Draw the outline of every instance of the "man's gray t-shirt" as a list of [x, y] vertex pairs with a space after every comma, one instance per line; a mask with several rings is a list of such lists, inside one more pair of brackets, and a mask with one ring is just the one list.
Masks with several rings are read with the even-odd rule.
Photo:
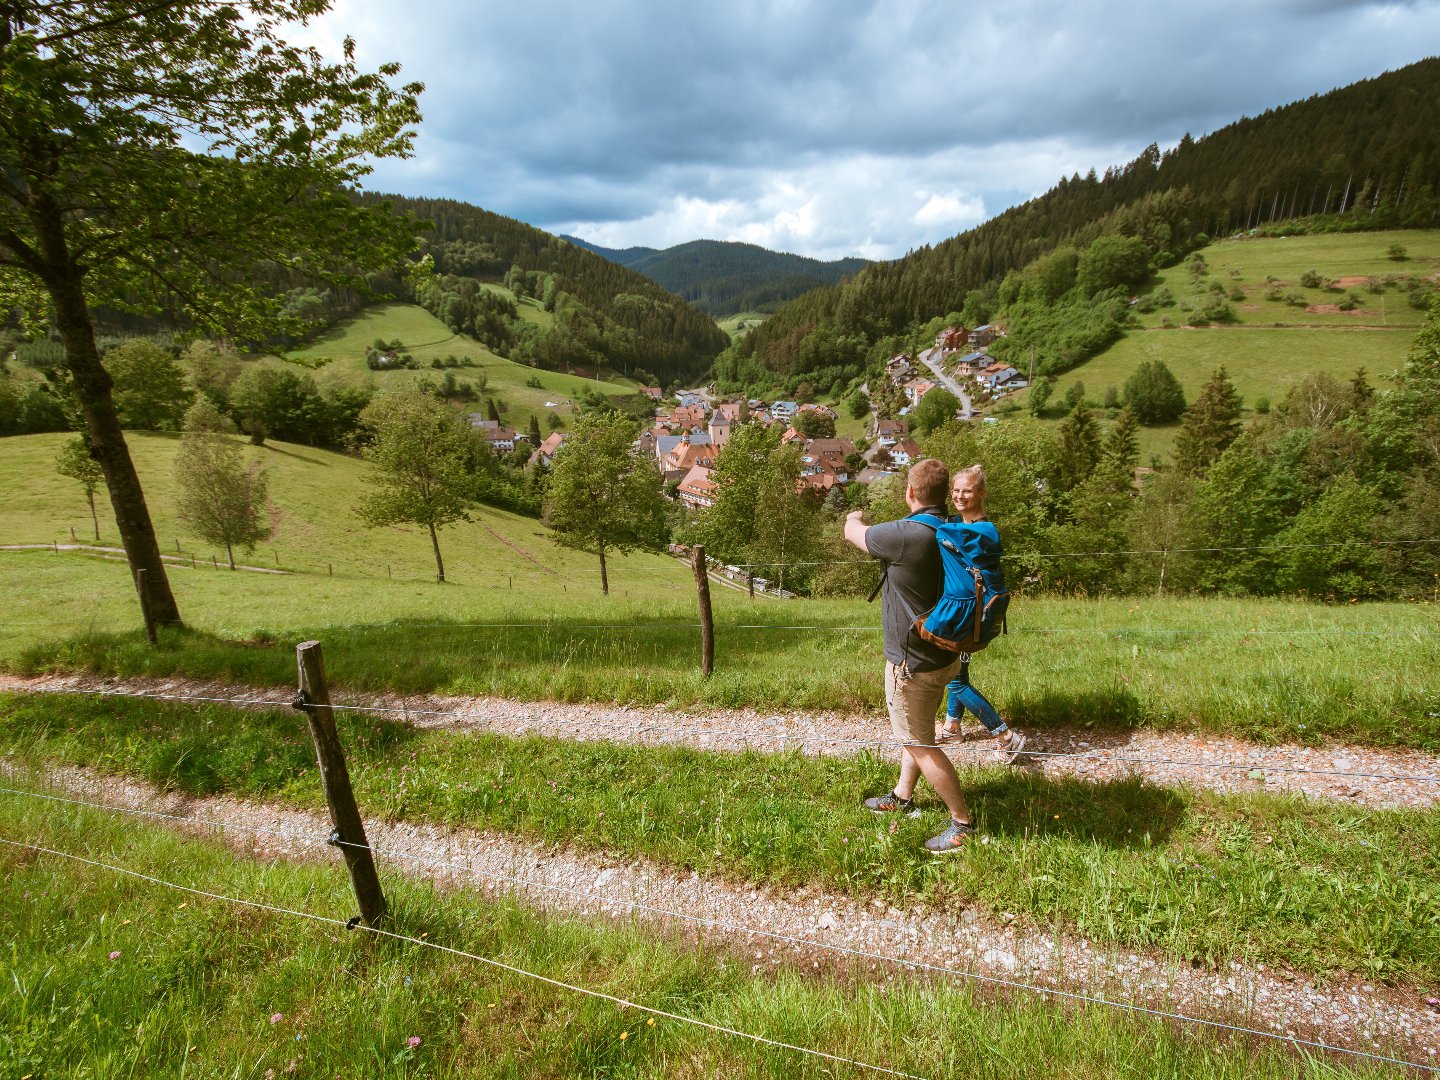
[[[867, 551], [887, 565], [882, 597], [882, 617], [885, 659], [895, 664], [907, 663], [912, 672], [921, 672], [938, 669], [954, 662], [956, 655], [925, 641], [913, 632], [912, 624], [915, 617], [929, 610], [940, 597], [942, 584], [942, 566], [934, 529], [906, 518], [873, 526], [864, 533]], [[939, 507], [927, 507], [921, 511], [944, 519], [945, 511]]]

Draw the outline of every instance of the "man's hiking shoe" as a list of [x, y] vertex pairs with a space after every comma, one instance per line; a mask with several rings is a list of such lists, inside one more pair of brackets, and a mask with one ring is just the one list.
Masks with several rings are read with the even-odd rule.
[[917, 818], [921, 816], [921, 812], [912, 799], [901, 799], [893, 791], [880, 796], [864, 799], [865, 808], [876, 814], [896, 813], [911, 818]]
[[1022, 733], [1012, 731], [1009, 740], [1005, 743], [996, 746], [996, 752], [1003, 756], [1007, 764], [1013, 764], [1022, 756], [1026, 738]]
[[940, 834], [927, 840], [924, 845], [925, 849], [933, 854], [944, 854], [957, 852], [964, 848], [968, 837], [973, 834], [973, 827], [968, 823], [958, 823], [952, 820], [948, 828]]

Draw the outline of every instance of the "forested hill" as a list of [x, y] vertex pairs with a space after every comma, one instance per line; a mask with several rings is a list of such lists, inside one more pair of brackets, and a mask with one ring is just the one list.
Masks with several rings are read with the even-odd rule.
[[[610, 369], [668, 385], [701, 377], [729, 339], [712, 320], [644, 276], [522, 222], [457, 201], [368, 194], [366, 200], [384, 201], [435, 225], [422, 244], [435, 263], [435, 278], [418, 289], [416, 298], [457, 332], [470, 333], [503, 356], [555, 370], [569, 368]], [[484, 288], [485, 283], [502, 284], [519, 296], [533, 297], [555, 316], [554, 325], [546, 332], [515, 318], [514, 303], [502, 294]]]
[[[1237, 122], [1197, 140], [1188, 136], [1164, 154], [1153, 144], [1127, 165], [1062, 180], [1051, 190], [935, 247], [927, 246], [895, 262], [873, 264], [842, 284], [821, 288], [791, 302], [738, 342], [716, 363], [721, 382], [737, 385], [804, 380], [826, 387], [856, 378], [887, 351], [910, 348], [925, 322], [952, 314], [970, 326], [1000, 316], [1002, 308], [1030, 301], [1030, 339], [1054, 371], [1079, 362], [1117, 333], [1105, 312], [1045, 318], [1036, 303], [1056, 303], [1080, 286], [1087, 302], [1140, 285], [1151, 268], [1169, 265], [1213, 237], [1256, 228], [1276, 229], [1306, 217], [1305, 228], [1435, 227], [1440, 224], [1440, 59], [1432, 59]], [[1103, 234], [1131, 238], [1144, 247], [1140, 270], [1110, 267], [1077, 283], [1076, 264]], [[1012, 273], [1034, 265], [1029, 286]], [[1037, 259], [1054, 253], [1052, 265], [1038, 266]], [[1094, 324], [1076, 328], [1076, 317]]]
[[615, 263], [638, 271], [701, 310], [717, 317], [745, 311], [772, 312], [785, 302], [822, 285], [833, 284], [869, 265], [865, 259], [849, 258], [827, 262], [791, 254], [774, 252], [754, 244], [708, 240], [694, 241], [661, 250], [645, 247], [608, 249], [574, 237], [564, 238]]

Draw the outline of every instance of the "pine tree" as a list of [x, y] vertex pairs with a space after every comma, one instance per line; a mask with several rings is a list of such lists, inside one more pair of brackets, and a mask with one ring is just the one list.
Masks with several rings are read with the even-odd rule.
[[528, 429], [529, 439], [532, 449], [539, 446], [542, 440], [539, 422], [536, 414], [531, 414]]
[[1105, 437], [1101, 457], [1101, 466], [1118, 481], [1123, 479], [1124, 486], [1130, 487], [1134, 469], [1140, 461], [1140, 455], [1137, 435], [1138, 423], [1132, 410], [1125, 408], [1119, 414]]
[[1076, 404], [1059, 428], [1057, 449], [1058, 481], [1061, 490], [1070, 491], [1086, 480], [1094, 471], [1100, 459], [1101, 436], [1092, 412], [1082, 401]]
[[1239, 434], [1242, 402], [1223, 364], [1208, 380], [1195, 400], [1185, 411], [1175, 445], [1175, 467], [1184, 475], [1202, 476]]

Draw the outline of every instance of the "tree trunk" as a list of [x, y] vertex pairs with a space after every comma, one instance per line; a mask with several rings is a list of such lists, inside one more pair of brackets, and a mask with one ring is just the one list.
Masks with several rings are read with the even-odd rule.
[[436, 529], [432, 523], [428, 526], [437, 566], [437, 583], [445, 584], [445, 576], [443, 562], [437, 536]]
[[98, 515], [96, 510], [94, 489], [87, 489], [87, 497], [90, 510], [92, 514], [92, 523], [94, 531], [95, 539], [98, 543], [101, 538], [98, 526]]
[[46, 280], [75, 390], [84, 415], [91, 455], [101, 466], [131, 573], [144, 569], [153, 618], [159, 623], [180, 625], [181, 618], [161, 557], [143, 491], [127, 447], [112, 396], [112, 380], [101, 362], [82, 285], [82, 272], [70, 262], [58, 209], [36, 214], [40, 245], [50, 273]]
[[233, 555], [233, 549], [231, 543], [226, 541], [227, 558], [230, 570], [235, 571], [236, 567]]
[[602, 587], [602, 595], [608, 596], [608, 580], [605, 550], [605, 546], [601, 543], [599, 550], [600, 571]]

